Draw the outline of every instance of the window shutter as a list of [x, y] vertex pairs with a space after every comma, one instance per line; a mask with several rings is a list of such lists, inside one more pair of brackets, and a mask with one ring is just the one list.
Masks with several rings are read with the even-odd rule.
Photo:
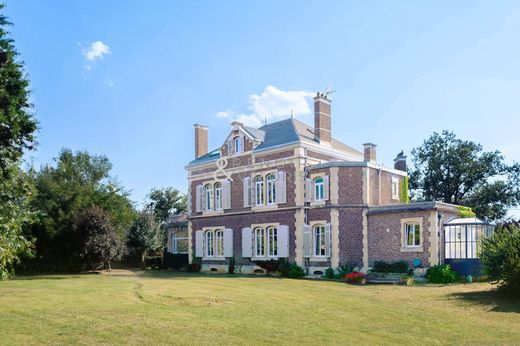
[[326, 256], [329, 257], [331, 256], [331, 224], [329, 223], [324, 226], [325, 234], [325, 246]]
[[304, 223], [303, 242], [303, 257], [311, 257], [312, 255], [312, 244], [311, 229], [309, 225], [305, 224]]
[[275, 182], [275, 188], [276, 190], [275, 195], [276, 199], [276, 203], [282, 203], [280, 204], [286, 203], [286, 173], [282, 171], [281, 171], [277, 173], [277, 178]]
[[195, 233], [195, 256], [198, 257], [203, 257], [204, 252], [203, 245], [204, 245], [203, 232], [202, 230], [197, 230]]
[[330, 182], [329, 184], [330, 179], [329, 176], [324, 176], [323, 179], [324, 199], [325, 200], [329, 200], [329, 188]]
[[231, 182], [228, 180], [224, 180], [222, 183], [222, 208], [225, 209], [230, 209], [231, 207]]
[[243, 193], [244, 207], [250, 207], [251, 205], [251, 178], [249, 177], [245, 177], [243, 181]]
[[250, 204], [251, 206], [256, 205], [256, 183], [252, 177], [251, 179], [250, 187], [251, 189], [250, 197], [251, 199]]
[[224, 257], [233, 257], [233, 230], [228, 228], [227, 227], [224, 231]]
[[232, 139], [228, 139], [227, 143], [228, 155], [233, 155], [234, 150], [233, 141]]
[[196, 185], [196, 212], [202, 212], [202, 203], [203, 187], [202, 185], [198, 185], [197, 187]]
[[312, 200], [312, 193], [313, 195], [312, 186], [312, 180], [309, 178], [305, 178], [305, 202], [311, 202]]
[[252, 228], [247, 227], [242, 229], [242, 257], [247, 258], [253, 257], [252, 256]]
[[280, 225], [277, 229], [277, 237], [278, 253], [278, 257], [283, 258], [288, 258], [289, 256], [289, 227], [286, 225]]

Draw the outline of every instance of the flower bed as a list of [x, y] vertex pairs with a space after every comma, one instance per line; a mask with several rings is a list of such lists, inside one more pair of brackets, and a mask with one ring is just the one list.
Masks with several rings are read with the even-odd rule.
[[364, 284], [366, 281], [366, 277], [365, 273], [354, 271], [350, 273], [349, 273], [344, 276], [344, 278], [348, 283], [357, 284]]

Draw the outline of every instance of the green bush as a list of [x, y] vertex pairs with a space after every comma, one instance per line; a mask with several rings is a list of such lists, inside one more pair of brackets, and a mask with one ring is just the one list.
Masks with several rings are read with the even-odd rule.
[[496, 229], [493, 236], [482, 240], [480, 252], [479, 256], [485, 272], [493, 284], [497, 284], [503, 290], [518, 294], [520, 294], [520, 228], [518, 223], [503, 226]]
[[404, 273], [409, 274], [410, 270], [411, 270], [409, 265], [407, 261], [401, 260], [402, 261], [398, 261], [390, 263], [383, 261], [376, 261], [374, 262], [372, 267], [371, 272], [386, 273]]
[[295, 264], [290, 264], [287, 273], [287, 277], [292, 278], [301, 278], [305, 276], [305, 272], [304, 269], [299, 266]]
[[324, 273], [323, 277], [329, 279], [334, 279], [336, 276], [335, 271], [334, 269], [330, 267], [331, 268], [326, 269], [325, 273]]
[[434, 283], [452, 283], [458, 281], [458, 274], [452, 269], [450, 265], [435, 265], [427, 270], [426, 275], [429, 282]]

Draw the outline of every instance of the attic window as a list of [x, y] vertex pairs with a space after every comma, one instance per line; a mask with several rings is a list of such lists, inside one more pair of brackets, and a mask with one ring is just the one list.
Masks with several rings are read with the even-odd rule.
[[234, 152], [235, 154], [243, 152], [242, 151], [242, 141], [240, 136], [237, 136], [233, 138], [233, 146]]

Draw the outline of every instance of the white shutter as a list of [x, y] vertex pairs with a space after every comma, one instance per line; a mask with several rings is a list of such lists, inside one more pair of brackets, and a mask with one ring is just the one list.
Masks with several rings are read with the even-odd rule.
[[324, 176], [323, 179], [323, 183], [324, 195], [323, 193], [324, 200], [329, 200], [329, 190], [330, 182], [329, 184], [330, 179], [329, 176]]
[[331, 224], [329, 223], [324, 226], [325, 234], [325, 251], [326, 251], [325, 255], [328, 257], [332, 256], [331, 255]]
[[222, 208], [225, 209], [230, 209], [231, 207], [231, 182], [228, 180], [224, 180], [222, 184]]
[[242, 229], [242, 257], [244, 258], [248, 258], [252, 257], [252, 228], [247, 227]]
[[277, 230], [277, 239], [278, 253], [278, 257], [283, 258], [288, 258], [289, 256], [289, 227], [286, 225], [280, 225]]
[[202, 205], [203, 187], [202, 185], [198, 185], [197, 187], [196, 185], [196, 212], [202, 212]]
[[252, 206], [256, 205], [256, 184], [253, 177], [252, 176], [250, 181], [251, 181], [250, 185], [251, 191], [250, 196], [251, 200], [250, 205]]
[[195, 233], [195, 256], [198, 257], [203, 257], [204, 251], [204, 246], [203, 231], [201, 230], [197, 230]]
[[275, 195], [276, 199], [276, 203], [282, 203], [280, 204], [286, 203], [286, 173], [282, 171], [279, 171], [277, 175], [277, 180], [276, 178], [275, 185], [276, 193]]
[[224, 257], [233, 257], [233, 230], [228, 228], [227, 227], [224, 231]]
[[305, 178], [305, 202], [311, 202], [312, 200], [312, 192], [313, 194], [312, 187], [312, 180], [309, 178]]
[[304, 223], [303, 242], [303, 257], [311, 257], [312, 255], [312, 240], [311, 229], [309, 225], [305, 224]]
[[243, 181], [243, 193], [244, 207], [250, 207], [251, 205], [251, 178], [249, 177], [245, 177]]
[[233, 155], [234, 151], [233, 143], [232, 139], [228, 139], [227, 143], [228, 155]]

